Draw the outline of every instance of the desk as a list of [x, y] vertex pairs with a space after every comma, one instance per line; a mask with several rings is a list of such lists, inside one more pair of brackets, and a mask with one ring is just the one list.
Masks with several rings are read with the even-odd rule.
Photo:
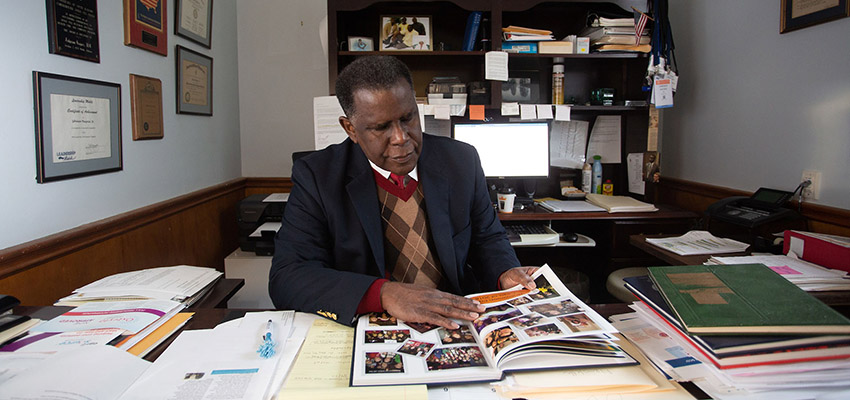
[[629, 236], [637, 234], [683, 234], [692, 228], [699, 215], [692, 212], [662, 205], [658, 206], [659, 211], [635, 213], [582, 212], [568, 213], [554, 213], [535, 205], [507, 214], [499, 212], [499, 220], [504, 221], [550, 221], [553, 229], [559, 232], [569, 231], [579, 233], [593, 239], [597, 244], [593, 247], [514, 247], [522, 265], [540, 265], [547, 263], [556, 270], [571, 269], [579, 271], [587, 275], [590, 280], [590, 303], [607, 303], [615, 300], [605, 289], [605, 280], [611, 272], [622, 268], [657, 264], [657, 260], [629, 244]]
[[189, 308], [225, 308], [229, 300], [245, 285], [245, 279], [233, 279], [223, 278], [214, 283], [213, 288], [198, 301]]

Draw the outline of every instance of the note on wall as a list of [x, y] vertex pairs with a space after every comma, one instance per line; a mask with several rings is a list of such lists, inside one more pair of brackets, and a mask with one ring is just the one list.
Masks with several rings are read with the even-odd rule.
[[550, 139], [550, 165], [565, 168], [582, 168], [586, 145], [589, 123], [585, 121], [554, 121], [551, 126]]
[[621, 163], [621, 116], [617, 115], [599, 115], [596, 119], [590, 135], [590, 141], [587, 151], [587, 159], [591, 159], [595, 155], [600, 155], [602, 158], [602, 163], [609, 164], [613, 163], [617, 164]]
[[315, 149], [319, 150], [323, 149], [329, 145], [339, 143], [346, 139], [347, 135], [339, 123], [339, 117], [345, 115], [336, 96], [321, 96], [313, 98], [313, 105]]

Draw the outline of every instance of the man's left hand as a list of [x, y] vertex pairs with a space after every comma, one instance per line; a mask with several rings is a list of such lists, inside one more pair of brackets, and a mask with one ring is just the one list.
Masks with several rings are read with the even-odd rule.
[[503, 289], [507, 289], [517, 285], [521, 285], [527, 289], [531, 290], [536, 289], [536, 285], [534, 281], [531, 277], [534, 272], [539, 268], [537, 267], [515, 267], [503, 273], [499, 279], [500, 287]]

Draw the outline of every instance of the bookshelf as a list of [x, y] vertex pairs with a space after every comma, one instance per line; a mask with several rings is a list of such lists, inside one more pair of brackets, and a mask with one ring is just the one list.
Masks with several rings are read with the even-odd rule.
[[[330, 90], [332, 95], [338, 73], [357, 57], [380, 54], [397, 56], [411, 68], [416, 96], [425, 96], [428, 83], [436, 76], [458, 76], [462, 82], [483, 81], [490, 90], [489, 101], [485, 103], [486, 115], [496, 120], [505, 120], [499, 115], [502, 101], [502, 81], [484, 81], [485, 53], [477, 42], [474, 51], [461, 51], [467, 19], [471, 11], [481, 11], [488, 23], [481, 25], [486, 30], [492, 50], [500, 50], [502, 44], [501, 27], [511, 25], [552, 30], [557, 40], [571, 34], [579, 34], [586, 24], [588, 12], [606, 13], [631, 13], [631, 6], [647, 10], [646, 0], [572, 1], [508, 0], [396, 1], [354, 0], [328, 0], [328, 26], [329, 48], [328, 57]], [[641, 91], [648, 60], [645, 54], [623, 53], [559, 54], [513, 54], [509, 55], [509, 73], [531, 77], [539, 86], [538, 104], [551, 103], [551, 67], [555, 57], [563, 57], [565, 68], [565, 100], [575, 99], [571, 118], [590, 122], [591, 130], [597, 115], [620, 115], [622, 119], [621, 156], [622, 164], [604, 164], [604, 177], [612, 179], [615, 194], [626, 195], [628, 186], [626, 164], [627, 154], [647, 151], [648, 106], [623, 106], [624, 100], [647, 100], [647, 94]], [[381, 16], [412, 15], [429, 16], [432, 27], [432, 51], [378, 51], [358, 52], [348, 51], [346, 43], [349, 36], [373, 37], [376, 50], [380, 45]], [[553, 169], [547, 182], [537, 182], [537, 195], [559, 195], [559, 180], [580, 178], [580, 171]], [[590, 90], [603, 87], [615, 89], [615, 106], [589, 105]]]

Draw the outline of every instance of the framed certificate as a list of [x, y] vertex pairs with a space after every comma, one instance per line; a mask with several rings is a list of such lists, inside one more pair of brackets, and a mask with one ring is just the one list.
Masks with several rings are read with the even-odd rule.
[[130, 74], [131, 109], [133, 136], [133, 140], [156, 139], [160, 139], [164, 137], [163, 129], [162, 84], [159, 79], [142, 76], [140, 75]]
[[33, 71], [35, 123], [37, 182], [41, 183], [122, 170], [121, 120], [121, 88], [119, 84]]
[[177, 113], [212, 116], [213, 59], [204, 55], [181, 46], [177, 44], [176, 51]]
[[850, 16], [850, 2], [847, 0], [781, 0], [781, 22], [780, 33], [784, 33], [814, 25]]
[[124, 44], [144, 49], [167, 57], [167, 0], [124, 0]]
[[211, 48], [212, 18], [213, 0], [175, 0], [175, 34], [195, 42], [207, 48]]
[[53, 54], [58, 54], [66, 56], [99, 63], [99, 46], [97, 4], [97, 0], [47, 0], [46, 4], [49, 52]]

